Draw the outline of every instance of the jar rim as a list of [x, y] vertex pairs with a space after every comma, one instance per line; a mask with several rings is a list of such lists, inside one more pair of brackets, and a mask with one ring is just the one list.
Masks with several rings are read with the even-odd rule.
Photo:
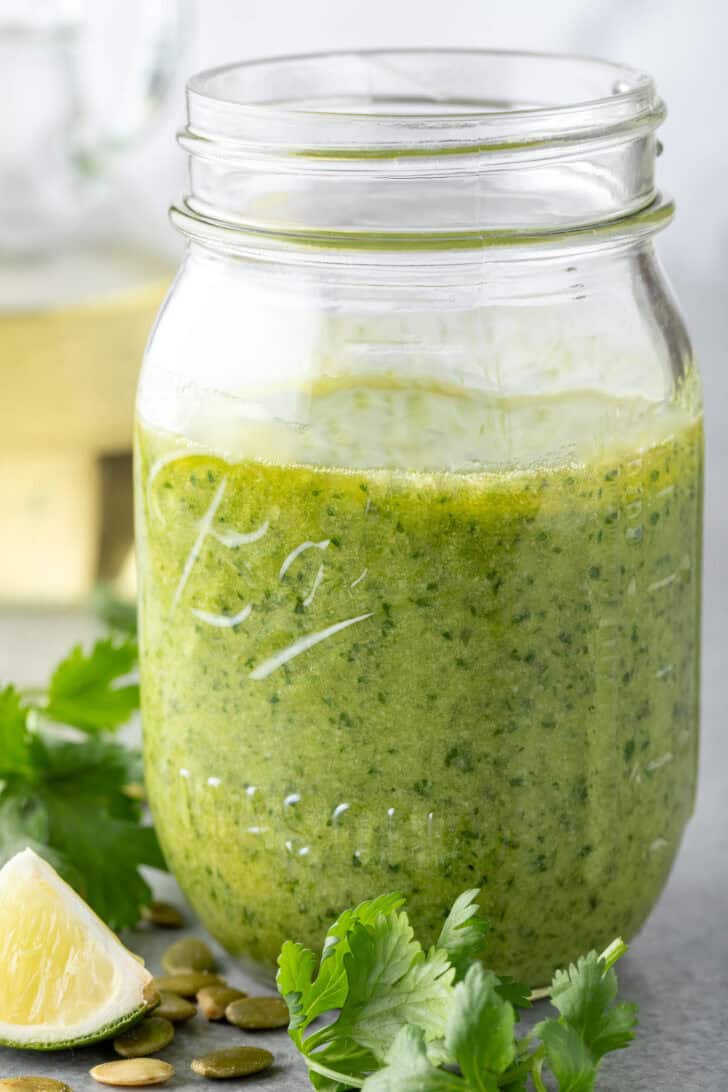
[[[187, 134], [302, 154], [362, 158], [373, 155], [422, 155], [452, 152], [552, 145], [640, 127], [654, 128], [664, 119], [665, 109], [649, 73], [607, 60], [565, 53], [543, 53], [513, 50], [412, 48], [402, 49], [343, 50], [262, 58], [209, 69], [190, 78], [187, 87], [190, 127]], [[545, 89], [550, 89], [550, 100], [543, 99]]]
[[188, 125], [178, 139], [189, 155], [191, 189], [175, 222], [184, 227], [189, 217], [294, 245], [302, 239], [345, 248], [374, 245], [392, 248], [483, 246], [482, 240], [542, 237], [629, 219], [657, 201], [654, 166], [658, 148], [655, 131], [666, 113], [651, 76], [634, 68], [576, 55], [487, 50], [394, 49], [307, 54], [245, 62], [200, 73], [187, 83]]

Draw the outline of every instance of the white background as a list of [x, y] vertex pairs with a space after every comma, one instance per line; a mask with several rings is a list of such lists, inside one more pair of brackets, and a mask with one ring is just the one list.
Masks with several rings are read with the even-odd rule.
[[[184, 76], [201, 68], [273, 54], [331, 49], [412, 46], [513, 48], [587, 53], [639, 67], [653, 74], [670, 113], [662, 134], [666, 151], [660, 163], [660, 183], [678, 199], [680, 218], [662, 244], [674, 273], [699, 280], [715, 278], [728, 237], [728, 122], [725, 115], [728, 92], [728, 10], [720, 0], [474, 0], [357, 0], [189, 0], [194, 10], [179, 78], [164, 113], [127, 172], [143, 178], [145, 195], [159, 231], [164, 210], [183, 184], [183, 155], [174, 145], [174, 133], [184, 120]], [[100, 11], [113, 0], [94, 0]], [[724, 286], [728, 284], [728, 267], [724, 264]], [[136, 5], [125, 0], [127, 12]]]

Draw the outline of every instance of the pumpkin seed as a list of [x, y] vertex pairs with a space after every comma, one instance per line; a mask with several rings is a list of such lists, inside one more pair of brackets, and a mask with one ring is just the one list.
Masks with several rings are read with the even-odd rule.
[[153, 981], [156, 988], [159, 992], [168, 992], [175, 993], [183, 997], [192, 998], [202, 989], [207, 986], [226, 986], [225, 980], [219, 976], [209, 972], [199, 971], [197, 972], [180, 972], [176, 974], [156, 977]]
[[211, 972], [216, 969], [216, 963], [214, 955], [202, 940], [192, 937], [188, 937], [180, 940], [171, 945], [164, 954], [162, 958], [162, 965], [165, 971], [170, 974], [192, 971], [206, 971]]
[[155, 900], [142, 910], [142, 919], [146, 922], [157, 927], [171, 929], [178, 929], [184, 926], [184, 918], [180, 911], [173, 905], [163, 901]]
[[289, 1013], [287, 1005], [283, 999], [276, 997], [263, 996], [261, 997], [250, 997], [234, 1001], [226, 1007], [225, 1015], [228, 1022], [246, 1030], [258, 1030], [282, 1028], [287, 1027], [289, 1023]]
[[0, 1079], [0, 1088], [10, 1092], [72, 1092], [69, 1086], [55, 1079], [40, 1077], [26, 1076]]
[[105, 1063], [96, 1066], [90, 1070], [90, 1076], [99, 1083], [119, 1087], [142, 1087], [164, 1083], [174, 1075], [174, 1068], [169, 1064], [161, 1060], [148, 1058], [135, 1059]]
[[170, 1021], [156, 1014], [143, 1020], [132, 1028], [116, 1038], [113, 1043], [116, 1053], [126, 1058], [139, 1058], [149, 1056], [162, 1050], [170, 1044], [174, 1037], [174, 1027]]
[[228, 1005], [234, 1001], [244, 998], [248, 995], [243, 991], [231, 987], [209, 986], [202, 989], [197, 995], [197, 1000], [201, 1011], [207, 1020], [221, 1020], [225, 1018], [225, 1011]]
[[197, 1014], [197, 1008], [193, 1003], [174, 993], [165, 991], [161, 996], [159, 1005], [154, 1009], [154, 1016], [163, 1018], [174, 1024], [186, 1022]]
[[190, 1067], [196, 1074], [213, 1079], [241, 1077], [254, 1074], [270, 1067], [274, 1060], [273, 1056], [269, 1051], [262, 1048], [247, 1046], [215, 1051], [193, 1060]]

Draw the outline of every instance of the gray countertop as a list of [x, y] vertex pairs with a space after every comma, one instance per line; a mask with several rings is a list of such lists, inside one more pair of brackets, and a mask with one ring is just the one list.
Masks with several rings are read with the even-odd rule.
[[[689, 832], [680, 859], [662, 901], [619, 969], [623, 997], [639, 1002], [641, 1024], [637, 1040], [629, 1050], [606, 1060], [599, 1092], [701, 1092], [724, 1087], [720, 1079], [728, 1077], [728, 1011], [722, 1002], [728, 997], [728, 939], [724, 930], [728, 914], [728, 878], [724, 867], [727, 839], [725, 824], [717, 823], [718, 796], [711, 803], [707, 793]], [[284, 1031], [251, 1035], [223, 1025], [208, 1025], [200, 1016], [178, 1030], [174, 1044], [161, 1055], [175, 1066], [177, 1076], [165, 1087], [186, 1092], [212, 1086], [190, 1072], [190, 1062], [198, 1053], [243, 1042], [266, 1046], [275, 1054], [276, 1064], [268, 1073], [224, 1086], [271, 1092], [302, 1092], [310, 1087], [304, 1069]], [[48, 1075], [64, 1080], [76, 1092], [99, 1092], [100, 1087], [87, 1074], [92, 1066], [115, 1056], [108, 1044], [53, 1056], [0, 1050], [0, 1075]], [[144, 955], [152, 971], [159, 971], [161, 953], [180, 933], [141, 930], [125, 937], [130, 946]], [[229, 981], [259, 994], [263, 991], [220, 954]], [[170, 880], [161, 892], [184, 905]]]

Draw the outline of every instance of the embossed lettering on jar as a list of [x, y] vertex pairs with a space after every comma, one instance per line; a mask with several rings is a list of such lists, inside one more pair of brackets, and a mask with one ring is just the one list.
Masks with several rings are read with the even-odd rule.
[[655, 132], [665, 112], [649, 76], [604, 62], [498, 53], [417, 51], [307, 57], [242, 65], [195, 77], [188, 87], [191, 192], [172, 214], [190, 245], [150, 342], [138, 396], [137, 491], [146, 776], [155, 822], [170, 865], [206, 926], [231, 950], [269, 974], [285, 937], [315, 946], [325, 922], [346, 906], [392, 888], [407, 894], [418, 929], [435, 937], [446, 909], [462, 888], [477, 886], [492, 927], [488, 956], [495, 969], [543, 985], [556, 965], [640, 928], [665, 883], [694, 801], [697, 745], [701, 542], [702, 422], [699, 380], [683, 324], [655, 253], [655, 236], [674, 210], [654, 186]]

